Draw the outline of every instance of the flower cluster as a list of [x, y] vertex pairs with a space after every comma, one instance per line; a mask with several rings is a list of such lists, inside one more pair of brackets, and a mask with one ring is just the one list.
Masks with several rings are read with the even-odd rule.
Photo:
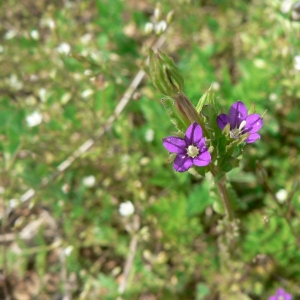
[[[163, 139], [163, 146], [171, 153], [177, 154], [173, 166], [176, 172], [185, 172], [194, 165], [200, 167], [209, 165], [212, 159], [207, 147], [205, 138], [203, 135], [203, 131], [200, 125], [197, 122], [193, 122], [188, 128], [183, 139], [176, 136], [170, 136]], [[249, 114], [246, 107], [243, 102], [237, 100], [231, 107], [228, 115], [224, 114], [220, 114], [216, 119], [217, 126], [223, 131], [226, 127], [229, 131], [229, 137], [232, 139], [238, 139], [240, 138], [247, 143], [252, 143], [261, 138], [258, 132], [261, 128], [263, 124], [262, 118], [257, 114]]]

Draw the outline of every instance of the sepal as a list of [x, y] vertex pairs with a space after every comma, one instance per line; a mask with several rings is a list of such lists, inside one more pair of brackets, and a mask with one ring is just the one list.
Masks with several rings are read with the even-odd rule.
[[250, 109], [248, 111], [248, 115], [256, 113], [255, 103], [253, 102], [251, 105]]
[[175, 162], [174, 161], [177, 155], [176, 153], [171, 153], [169, 156], [167, 162], [168, 160], [168, 164], [169, 163]]

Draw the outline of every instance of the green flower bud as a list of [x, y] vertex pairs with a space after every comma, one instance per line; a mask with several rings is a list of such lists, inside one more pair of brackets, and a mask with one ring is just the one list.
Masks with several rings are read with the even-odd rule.
[[154, 85], [158, 91], [165, 95], [173, 98], [175, 96], [182, 91], [184, 83], [184, 79], [180, 74], [178, 69], [171, 58], [166, 55], [162, 53], [155, 53], [151, 49], [150, 54], [150, 62], [149, 66], [150, 70], [150, 75]]

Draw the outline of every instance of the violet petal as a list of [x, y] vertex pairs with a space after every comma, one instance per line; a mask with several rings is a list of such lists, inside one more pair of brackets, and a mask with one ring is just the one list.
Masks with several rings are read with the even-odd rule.
[[284, 289], [280, 288], [277, 290], [277, 294], [278, 298], [280, 296], [284, 297], [284, 300], [291, 300], [292, 298], [291, 294], [287, 293]]
[[259, 139], [260, 139], [260, 135], [257, 133], [251, 133], [247, 139], [244, 141], [247, 143], [253, 143]]
[[186, 132], [186, 141], [188, 145], [192, 145], [193, 144], [195, 145], [202, 139], [203, 135], [201, 126], [198, 123], [194, 122], [188, 128]]
[[192, 165], [193, 163], [192, 158], [186, 155], [185, 156], [178, 154], [174, 161], [173, 168], [178, 172], [184, 172], [188, 170]]
[[269, 297], [269, 299], [267, 300], [277, 300], [277, 296], [273, 296]]
[[211, 156], [209, 152], [207, 151], [206, 151], [202, 153], [197, 156], [198, 157], [193, 158], [193, 164], [197, 166], [207, 166], [211, 161]]
[[229, 111], [229, 119], [232, 130], [233, 129], [239, 126], [241, 122], [247, 118], [248, 114], [247, 109], [243, 102], [239, 101], [235, 102], [235, 104], [234, 102]]
[[229, 118], [226, 114], [220, 114], [217, 118], [217, 124], [222, 131], [229, 122], [230, 124]]
[[182, 154], [186, 153], [186, 151], [187, 145], [185, 140], [181, 138], [173, 136], [170, 136], [163, 139], [163, 145], [169, 152], [173, 153]]
[[196, 144], [194, 145], [199, 149], [200, 153], [207, 151], [207, 150], [205, 142], [205, 138], [203, 138]]
[[246, 123], [244, 130], [244, 132], [249, 132], [254, 133], [258, 132], [261, 128], [263, 124], [263, 121], [261, 117], [257, 114], [251, 114], [245, 119]]

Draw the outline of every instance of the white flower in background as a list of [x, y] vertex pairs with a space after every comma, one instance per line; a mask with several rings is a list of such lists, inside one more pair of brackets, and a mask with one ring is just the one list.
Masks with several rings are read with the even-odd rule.
[[149, 22], [148, 21], [145, 25], [145, 29], [144, 30], [146, 34], [149, 34], [153, 31], [154, 27], [153, 23]]
[[163, 33], [167, 28], [167, 22], [164, 20], [161, 21], [156, 24], [155, 25], [155, 32], [158, 34]]
[[95, 185], [96, 181], [96, 180], [95, 176], [91, 175], [90, 176], [84, 177], [82, 180], [83, 185], [87, 187], [93, 187]]
[[56, 25], [55, 24], [54, 20], [50, 18], [42, 18], [40, 22], [41, 26], [46, 27], [47, 27], [52, 30], [54, 29]]
[[16, 74], [11, 74], [10, 78], [9, 79], [9, 85], [15, 89], [18, 90], [22, 89], [23, 85], [23, 84], [18, 78]]
[[67, 43], [64, 42], [62, 43], [57, 47], [57, 51], [61, 54], [67, 55], [69, 54], [71, 50], [71, 46]]
[[284, 203], [286, 201], [288, 194], [286, 190], [285, 189], [281, 189], [276, 193], [276, 197], [279, 203]]
[[220, 89], [220, 84], [217, 82], [213, 82], [211, 85], [212, 89], [215, 91], [221, 90]]
[[47, 98], [46, 95], [47, 97], [47, 90], [44, 88], [40, 88], [38, 92], [38, 94], [42, 102], [46, 102]]
[[91, 76], [92, 74], [92, 70], [88, 69], [87, 68], [84, 72], [84, 75], [87, 76]]
[[152, 142], [154, 138], [154, 130], [152, 129], [147, 129], [146, 133], [145, 134], [145, 140], [148, 142]]
[[81, 95], [83, 98], [87, 98], [93, 94], [95, 92], [93, 90], [89, 89], [85, 90], [81, 93]]
[[71, 245], [67, 247], [64, 249], [64, 254], [67, 256], [69, 256], [73, 250], [75, 248]]
[[270, 101], [275, 102], [278, 100], [278, 95], [275, 93], [271, 93], [269, 96]]
[[8, 40], [12, 39], [17, 35], [17, 31], [13, 29], [8, 31], [7, 31], [4, 36], [4, 38]]
[[34, 30], [31, 30], [30, 35], [34, 40], [38, 40], [39, 38], [39, 33], [36, 29], [32, 29]]
[[68, 103], [72, 96], [72, 94], [68, 92], [64, 94], [63, 95], [61, 98], [61, 103], [64, 104]]
[[31, 127], [37, 126], [37, 125], [41, 124], [42, 120], [43, 120], [43, 116], [39, 112], [35, 111], [34, 112], [26, 117], [26, 121], [28, 126]]
[[55, 21], [52, 19], [48, 19], [47, 21], [47, 25], [52, 31], [54, 29], [56, 25], [55, 26]]
[[66, 183], [65, 184], [64, 183], [62, 187], [62, 191], [65, 195], [66, 194], [70, 191], [70, 185]]
[[296, 55], [294, 58], [294, 68], [298, 71], [300, 71], [300, 55]]
[[288, 13], [290, 10], [293, 4], [293, 1], [295, 0], [284, 0], [283, 2], [282, 0], [281, 8], [281, 12], [284, 13]]
[[87, 33], [80, 38], [80, 39], [83, 44], [87, 44], [91, 41], [93, 36], [89, 33]]
[[4, 48], [1, 44], [0, 46], [0, 53], [3, 53], [4, 52]]
[[119, 212], [122, 216], [127, 217], [133, 214], [135, 210], [135, 209], [131, 201], [128, 201], [121, 203], [119, 207]]
[[19, 201], [15, 199], [10, 199], [9, 202], [9, 207], [12, 208], [16, 208], [14, 207], [18, 206]]

